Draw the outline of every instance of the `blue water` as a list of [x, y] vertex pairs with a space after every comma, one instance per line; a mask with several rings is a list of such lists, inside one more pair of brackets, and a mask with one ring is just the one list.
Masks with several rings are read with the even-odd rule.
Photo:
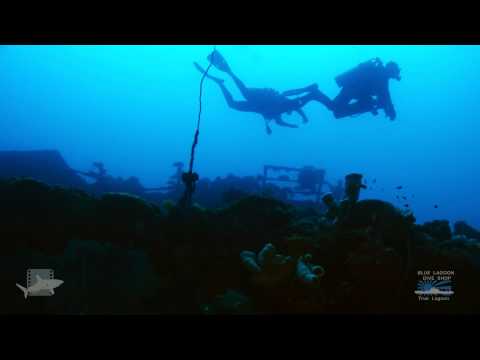
[[[390, 201], [400, 207], [408, 203], [420, 222], [436, 219], [464, 220], [480, 228], [479, 195], [478, 189], [480, 170], [478, 155], [480, 151], [478, 116], [480, 112], [480, 46], [224, 46], [219, 48], [237, 75], [250, 87], [271, 87], [282, 90], [318, 83], [320, 89], [332, 98], [339, 92], [333, 77], [361, 62], [377, 56], [384, 61], [395, 60], [402, 69], [402, 81], [391, 81], [390, 89], [397, 112], [397, 120], [391, 123], [382, 113], [376, 117], [370, 114], [337, 120], [318, 102], [309, 103], [304, 109], [311, 121], [297, 129], [282, 128], [272, 125], [273, 135], [266, 135], [263, 118], [256, 114], [237, 112], [228, 108], [216, 84], [210, 81], [205, 82], [202, 126], [195, 167], [201, 176], [214, 177], [233, 173], [239, 175], [261, 174], [264, 164], [295, 166], [311, 165], [326, 168], [328, 180], [336, 180], [351, 172], [363, 173], [369, 183], [376, 178], [376, 188], [362, 192], [362, 198], [377, 198]], [[187, 163], [197, 115], [200, 74], [191, 66], [194, 60], [206, 66], [211, 46], [0, 46], [0, 150], [58, 149], [73, 168], [87, 170], [93, 161], [102, 161], [113, 176], [137, 176], [145, 186], [162, 186], [173, 171], [172, 163], [179, 160]], [[286, 121], [302, 124], [298, 115], [285, 116]], [[237, 98], [242, 98], [228, 78], [226, 84]], [[407, 202], [394, 198], [398, 194], [408, 196]], [[393, 189], [400, 184], [405, 188], [400, 192]], [[225, 75], [213, 69], [211, 74]]]

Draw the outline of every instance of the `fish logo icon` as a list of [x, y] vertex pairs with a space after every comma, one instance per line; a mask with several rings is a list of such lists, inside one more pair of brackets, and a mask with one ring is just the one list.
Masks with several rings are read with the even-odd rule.
[[16, 285], [23, 293], [26, 300], [28, 296], [53, 296], [55, 293], [55, 289], [62, 285], [64, 282], [63, 280], [55, 279], [53, 273], [54, 273], [52, 269], [29, 269], [27, 272], [27, 283], [26, 287], [23, 286], [17, 283]]

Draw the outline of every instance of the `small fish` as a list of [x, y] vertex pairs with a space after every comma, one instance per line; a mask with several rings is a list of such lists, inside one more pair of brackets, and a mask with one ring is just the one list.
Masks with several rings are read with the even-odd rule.
[[434, 208], [438, 208], [438, 204], [437, 206], [435, 203]]
[[403, 189], [403, 186], [397, 186], [396, 189], [399, 190]]
[[402, 199], [407, 200], [407, 197], [403, 196], [402, 195]]
[[409, 204], [406, 204], [403, 206], [408, 208], [409, 206]]

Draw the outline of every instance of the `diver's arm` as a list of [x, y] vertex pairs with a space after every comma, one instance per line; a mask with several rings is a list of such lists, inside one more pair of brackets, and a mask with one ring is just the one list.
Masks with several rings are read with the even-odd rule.
[[272, 131], [269, 125], [270, 120], [268, 119], [264, 116], [265, 125], [267, 134], [270, 135], [272, 134]]
[[268, 123], [266, 123], [266, 131], [268, 135], [271, 135], [272, 133], [272, 131]]
[[383, 88], [378, 97], [378, 101], [380, 106], [384, 109], [386, 115], [393, 121], [396, 117], [396, 112], [394, 106], [392, 102], [390, 93], [388, 87], [388, 82], [384, 88]]
[[298, 110], [294, 110], [302, 117], [303, 121], [303, 123], [308, 123], [309, 121], [308, 117], [306, 115], [303, 111], [302, 109], [296, 109]]
[[392, 103], [390, 94], [387, 91], [387, 95], [384, 102], [384, 109], [385, 113], [392, 121], [395, 120], [396, 116], [396, 112], [393, 103]]
[[274, 119], [276, 123], [276, 124], [280, 126], [292, 128], [298, 128], [298, 126], [293, 124], [286, 123], [281, 117], [282, 116], [278, 116]]

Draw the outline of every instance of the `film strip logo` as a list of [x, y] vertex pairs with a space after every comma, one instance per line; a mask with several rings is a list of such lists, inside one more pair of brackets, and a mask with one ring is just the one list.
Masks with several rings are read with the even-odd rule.
[[62, 285], [64, 282], [63, 280], [55, 279], [53, 269], [27, 269], [27, 283], [25, 287], [17, 283], [16, 285], [23, 293], [26, 300], [28, 297], [45, 296], [51, 296], [55, 294], [55, 289]]
[[[27, 288], [29, 289], [33, 287], [37, 282], [37, 276], [44, 280], [54, 280], [54, 269], [27, 269]], [[29, 296], [52, 296], [53, 294], [47, 289], [41, 289], [34, 292], [29, 292]]]

